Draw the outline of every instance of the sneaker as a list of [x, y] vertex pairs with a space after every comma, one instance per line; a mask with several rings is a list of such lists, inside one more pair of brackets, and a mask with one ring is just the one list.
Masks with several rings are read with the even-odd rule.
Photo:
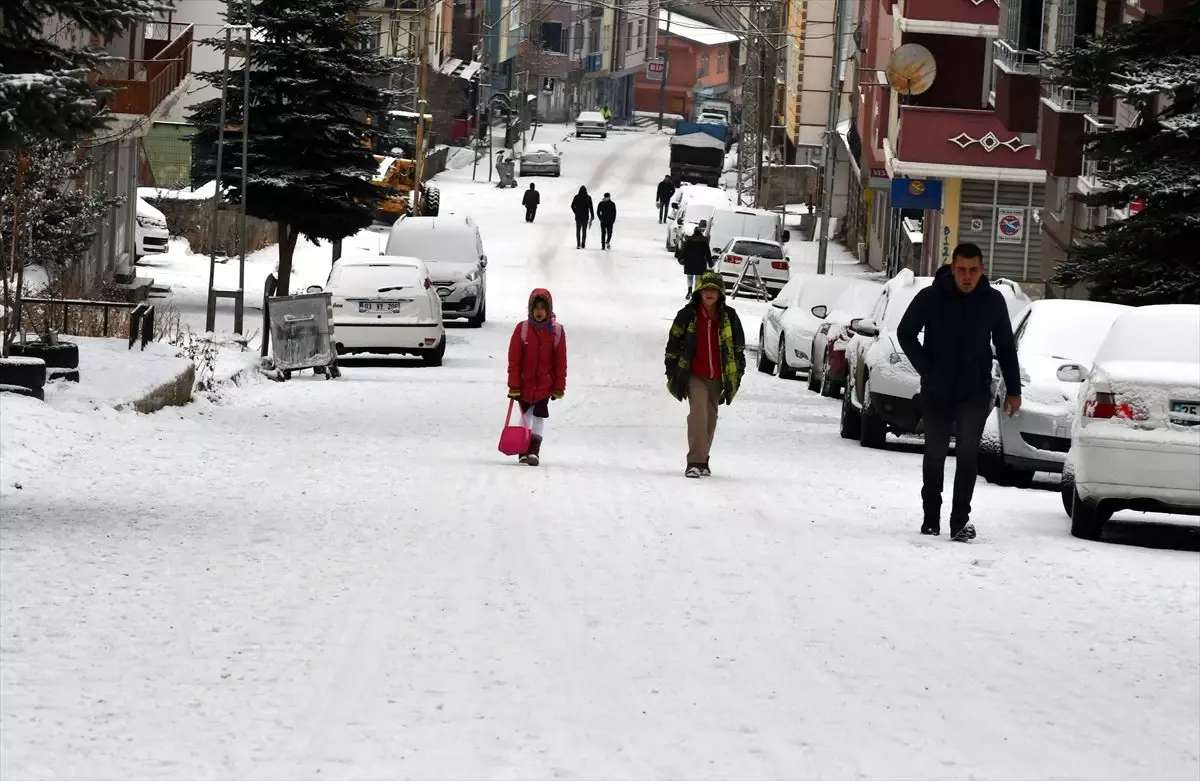
[[968, 522], [953, 534], [952, 541], [959, 542], [968, 542], [976, 538], [976, 531], [973, 525]]
[[700, 471], [702, 477], [710, 477], [712, 474], [711, 470], [707, 461], [699, 467]]
[[923, 535], [929, 535], [936, 536], [940, 535], [940, 522], [936, 520], [926, 520], [922, 525], [919, 532]]
[[685, 477], [690, 478], [700, 478], [702, 475], [701, 469], [697, 466], [693, 465], [687, 467], [685, 473]]

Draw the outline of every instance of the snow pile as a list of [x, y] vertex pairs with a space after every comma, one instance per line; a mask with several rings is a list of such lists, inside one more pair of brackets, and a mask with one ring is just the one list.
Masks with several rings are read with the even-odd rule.
[[125, 339], [77, 337], [66, 337], [79, 345], [80, 382], [54, 382], [47, 385], [46, 403], [60, 409], [96, 409], [102, 407], [118, 407], [127, 405], [175, 379], [188, 368], [192, 361], [180, 355], [179, 349], [163, 343], [151, 342], [142, 350], [138, 342], [130, 350]]
[[210, 199], [215, 195], [216, 189], [215, 179], [198, 188], [192, 189], [175, 189], [148, 187], [137, 187], [137, 195], [142, 198], [152, 200], [203, 200]]

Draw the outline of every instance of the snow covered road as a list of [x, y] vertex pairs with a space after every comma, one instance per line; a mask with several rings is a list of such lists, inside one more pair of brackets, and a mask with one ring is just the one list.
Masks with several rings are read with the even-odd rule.
[[[682, 301], [683, 279], [663, 246], [652, 197], [667, 157], [664, 137], [635, 132], [598, 140], [564, 140], [564, 176], [535, 180], [544, 197], [535, 225], [523, 224], [518, 191], [470, 182], [470, 167], [444, 176], [442, 208], [478, 217], [489, 253], [489, 324], [481, 330], [452, 328], [445, 366], [347, 365], [339, 382], [303, 378], [236, 389], [224, 401], [146, 415], [59, 416], [58, 470], [4, 492], [0, 524], [0, 774], [7, 778], [848, 778], [1196, 778], [1200, 773], [1200, 570], [1196, 552], [1075, 541], [1054, 492], [978, 487], [975, 519], [981, 537], [970, 546], [919, 537], [919, 458], [910, 446], [871, 452], [837, 438], [837, 403], [752, 370], [733, 407], [722, 408], [710, 481], [683, 480], [685, 408], [666, 395], [661, 362], [667, 327]], [[504, 411], [506, 345], [533, 286], [550, 287], [571, 351], [567, 397], [553, 407], [540, 469], [521, 468], [494, 449]], [[568, 201], [579, 184], [614, 195], [619, 211], [613, 251], [575, 250]], [[752, 342], [762, 305], [738, 304]], [[802, 269], [816, 249], [796, 243], [793, 254]], [[4, 408], [37, 415], [33, 401]], [[857, 273], [844, 257], [836, 273]]]

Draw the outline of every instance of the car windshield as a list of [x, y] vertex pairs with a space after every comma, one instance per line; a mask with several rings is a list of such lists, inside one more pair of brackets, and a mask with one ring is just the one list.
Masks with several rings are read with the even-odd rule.
[[1069, 317], [1063, 317], [1061, 312], [1048, 308], [1033, 311], [1027, 320], [1021, 337], [1020, 348], [1023, 352], [1029, 350], [1036, 354], [1059, 357], [1090, 365], [1116, 318], [1126, 310], [1115, 307], [1089, 308], [1073, 307]]
[[854, 283], [840, 295], [827, 319], [833, 322], [847, 324], [853, 319], [867, 316], [870, 312], [880, 293], [880, 286], [873, 284], [862, 284]]
[[898, 286], [891, 289], [884, 317], [883, 329], [889, 331], [896, 331], [905, 312], [912, 301], [925, 285], [912, 285], [903, 287]]
[[603, 122], [604, 120], [601, 114], [593, 112], [584, 112], [579, 115], [577, 121], [586, 122]]
[[525, 149], [525, 154], [529, 155], [534, 154], [554, 154], [554, 148], [548, 145], [530, 145]]
[[421, 229], [417, 230], [400, 232], [388, 243], [388, 254], [419, 258], [427, 263], [453, 263], [475, 265], [479, 260], [474, 237], [468, 233]]
[[382, 291], [389, 292], [386, 288], [407, 287], [416, 287], [420, 282], [418, 269], [414, 266], [387, 264], [373, 264], [369, 265], [338, 265], [333, 269], [329, 282], [330, 288], [345, 296], [376, 296]]
[[748, 241], [736, 241], [733, 245], [731, 252], [735, 254], [746, 256], [756, 256], [768, 259], [783, 259], [783, 254], [782, 249], [777, 245], [768, 242]]

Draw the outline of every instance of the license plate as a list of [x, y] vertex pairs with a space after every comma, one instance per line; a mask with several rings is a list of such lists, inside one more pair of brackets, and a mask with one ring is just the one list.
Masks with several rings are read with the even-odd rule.
[[1200, 416], [1200, 402], [1193, 402], [1171, 401], [1171, 412], [1185, 414], [1191, 416]]
[[400, 301], [359, 301], [359, 313], [365, 313], [398, 312], [404, 302]]

